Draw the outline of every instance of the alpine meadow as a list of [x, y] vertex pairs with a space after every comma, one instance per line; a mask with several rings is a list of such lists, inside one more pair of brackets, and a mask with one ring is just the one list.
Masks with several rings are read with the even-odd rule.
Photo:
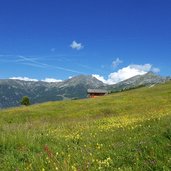
[[1, 0], [0, 5], [0, 171], [171, 171], [171, 0]]
[[29, 171], [53, 171], [57, 170], [62, 171], [96, 170], [127, 171], [137, 170], [141, 171], [162, 170], [167, 171], [171, 170], [171, 81], [154, 86], [140, 88], [112, 94], [94, 99], [68, 100], [57, 102], [51, 102], [27, 106], [0, 110], [0, 170], [5, 171], [20, 171], [24, 170]]

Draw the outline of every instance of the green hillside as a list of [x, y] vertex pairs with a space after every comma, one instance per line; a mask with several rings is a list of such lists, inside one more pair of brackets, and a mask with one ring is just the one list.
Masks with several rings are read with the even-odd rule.
[[57, 170], [62, 171], [75, 171], [96, 170], [127, 171], [162, 170], [167, 171], [171, 170], [171, 82], [155, 86], [151, 88], [147, 87], [119, 93], [112, 94], [107, 96], [94, 99], [76, 100], [70, 101], [52, 102], [26, 107], [14, 108], [0, 111], [0, 170], [5, 171], [21, 171], [25, 170], [42, 171], [53, 171]]

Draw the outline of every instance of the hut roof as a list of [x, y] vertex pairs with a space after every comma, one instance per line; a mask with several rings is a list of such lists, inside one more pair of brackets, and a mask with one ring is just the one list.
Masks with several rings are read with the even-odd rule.
[[108, 92], [108, 91], [101, 89], [89, 89], [88, 88], [87, 93], [102, 93], [107, 94]]

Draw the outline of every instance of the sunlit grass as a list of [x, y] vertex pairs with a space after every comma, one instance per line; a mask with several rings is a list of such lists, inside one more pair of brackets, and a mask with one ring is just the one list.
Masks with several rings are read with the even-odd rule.
[[143, 88], [92, 99], [57, 102], [50, 102], [28, 107], [14, 108], [0, 111], [0, 170], [6, 171], [27, 170], [39, 171], [60, 170], [111, 170], [129, 170], [171, 170], [171, 82], [156, 86], [152, 88]]

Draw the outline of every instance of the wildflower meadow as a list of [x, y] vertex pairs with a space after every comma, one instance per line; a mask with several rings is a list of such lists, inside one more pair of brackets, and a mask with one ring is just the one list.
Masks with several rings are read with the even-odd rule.
[[58, 102], [51, 102], [24, 107], [13, 108], [0, 111], [0, 170], [5, 171], [92, 171], [96, 170], [105, 171], [143, 171], [162, 170], [167, 171], [171, 170], [171, 82], [155, 86], [150, 88], [148, 87], [136, 89], [124, 92], [116, 93], [106, 96], [93, 99], [73, 100], [69, 100]]

